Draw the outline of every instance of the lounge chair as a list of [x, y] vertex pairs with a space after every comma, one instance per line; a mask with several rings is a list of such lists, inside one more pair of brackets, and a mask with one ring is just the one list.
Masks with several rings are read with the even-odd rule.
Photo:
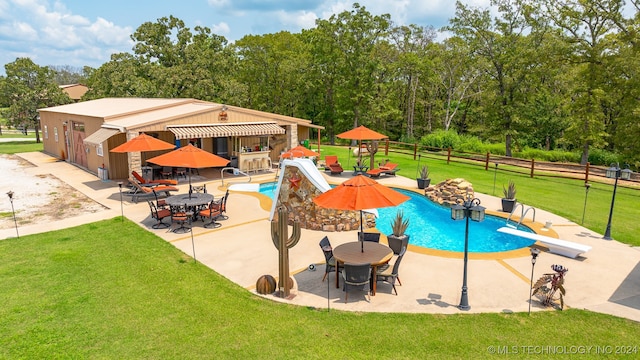
[[155, 179], [157, 180], [148, 181], [145, 179], [138, 173], [135, 170], [131, 172], [134, 177], [140, 184], [145, 185], [177, 185], [177, 180], [167, 179]]
[[332, 175], [333, 174], [341, 174], [344, 170], [341, 165], [337, 160], [337, 156], [336, 156], [329, 155], [325, 156], [325, 165], [326, 163], [325, 171], [330, 171]]
[[367, 175], [371, 177], [378, 177], [383, 174], [395, 176], [397, 171], [401, 169], [398, 168], [398, 164], [394, 163], [387, 162], [383, 165], [380, 165], [378, 168], [367, 171]]
[[132, 195], [132, 201], [136, 204], [139, 198], [155, 198], [158, 196], [170, 196], [172, 191], [178, 191], [179, 189], [173, 186], [162, 185], [152, 186], [144, 186], [139, 183], [135, 180], [129, 177], [130, 186], [134, 189], [128, 195]]

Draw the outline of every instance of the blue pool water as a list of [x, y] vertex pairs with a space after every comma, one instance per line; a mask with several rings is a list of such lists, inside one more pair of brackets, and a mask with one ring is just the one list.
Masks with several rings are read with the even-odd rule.
[[[402, 209], [405, 217], [409, 219], [410, 223], [406, 233], [410, 236], [410, 244], [417, 246], [434, 249], [460, 252], [464, 251], [465, 221], [451, 221], [451, 212], [449, 208], [434, 203], [422, 195], [412, 191], [395, 188], [393, 189], [409, 196], [410, 200], [396, 207], [378, 209], [379, 217], [377, 221], [377, 228], [384, 234], [391, 234], [391, 222], [395, 217], [398, 210]], [[469, 252], [483, 253], [488, 252], [500, 252], [518, 249], [532, 245], [535, 241], [511, 235], [497, 232], [498, 228], [505, 226], [505, 219], [487, 215], [483, 222], [476, 222], [470, 221], [469, 228]], [[276, 183], [267, 183], [260, 186], [260, 193], [269, 196], [273, 199]], [[519, 227], [520, 230], [529, 231], [526, 227]]]

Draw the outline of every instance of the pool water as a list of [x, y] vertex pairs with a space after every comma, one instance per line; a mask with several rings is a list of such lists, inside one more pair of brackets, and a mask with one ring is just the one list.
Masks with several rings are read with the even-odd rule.
[[[377, 221], [377, 228], [384, 234], [392, 234], [391, 223], [395, 217], [398, 210], [402, 209], [405, 217], [409, 219], [410, 223], [406, 232], [410, 237], [409, 244], [432, 249], [460, 252], [464, 251], [465, 221], [455, 221], [451, 219], [451, 212], [449, 208], [434, 203], [422, 195], [409, 190], [395, 188], [393, 189], [409, 196], [410, 200], [396, 207], [378, 209], [379, 217]], [[487, 215], [483, 222], [475, 222], [470, 220], [469, 227], [469, 252], [479, 253], [508, 251], [518, 249], [532, 245], [535, 241], [503, 233], [497, 232], [498, 228], [505, 226], [505, 219]], [[260, 185], [260, 193], [273, 198], [277, 183], [266, 183]], [[522, 225], [518, 230], [532, 231]]]

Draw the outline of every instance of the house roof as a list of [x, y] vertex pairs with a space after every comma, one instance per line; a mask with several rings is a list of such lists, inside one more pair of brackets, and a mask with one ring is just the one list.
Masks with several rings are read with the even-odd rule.
[[324, 127], [311, 124], [310, 120], [303, 119], [232, 106], [192, 99], [136, 98], [105, 98], [94, 100], [40, 109], [39, 112], [50, 112], [102, 118], [106, 127], [113, 126], [119, 128], [131, 129], [158, 122], [165, 122], [173, 119], [196, 115], [202, 113], [226, 109], [228, 111], [243, 113], [263, 118], [268, 121], [275, 121], [301, 125], [313, 128], [325, 129]]

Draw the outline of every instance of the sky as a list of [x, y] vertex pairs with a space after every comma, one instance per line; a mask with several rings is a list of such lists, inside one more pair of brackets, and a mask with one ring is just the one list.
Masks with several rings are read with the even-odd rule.
[[[0, 76], [5, 74], [4, 64], [13, 62], [19, 57], [27, 57], [40, 66], [69, 66], [80, 69], [84, 66], [97, 68], [109, 61], [111, 53], [132, 52], [133, 44], [129, 36], [144, 22], [156, 22], [160, 18], [172, 15], [184, 21], [186, 27], [193, 29], [197, 25], [208, 27], [216, 34], [224, 36], [230, 43], [247, 35], [259, 35], [287, 31], [294, 33], [314, 27], [316, 19], [328, 19], [331, 15], [352, 10], [353, 1], [331, 0], [290, 0], [286, 1], [264, 0], [109, 0], [105, 1], [79, 0], [0, 0]], [[413, 24], [438, 28], [446, 25], [455, 12], [455, 0], [360, 0], [357, 2], [373, 15], [390, 14], [395, 25]], [[483, 8], [489, 7], [489, 0], [461, 0], [466, 4]]]

